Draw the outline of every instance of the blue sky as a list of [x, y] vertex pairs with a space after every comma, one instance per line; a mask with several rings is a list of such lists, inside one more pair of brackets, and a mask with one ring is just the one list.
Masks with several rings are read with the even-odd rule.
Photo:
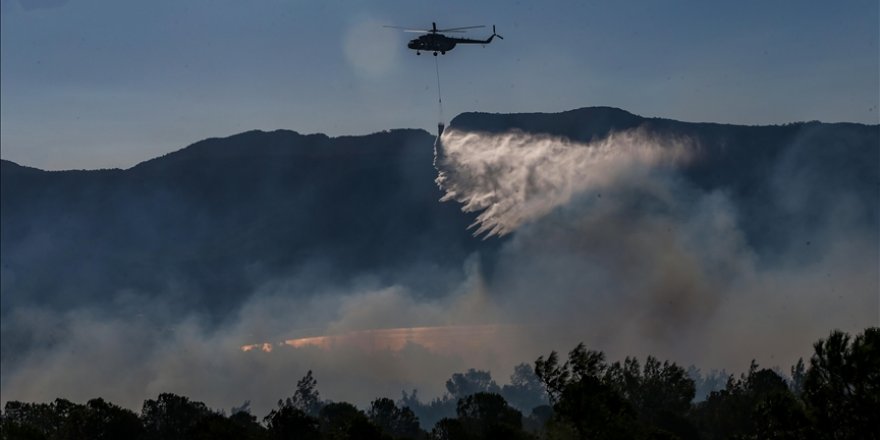
[[[684, 1], [607, 2], [585, 1], [447, 1], [157, 0], [137, 3], [112, 0], [0, 0], [0, 49], [0, 157], [45, 169], [127, 167], [208, 137], [224, 136], [252, 129], [291, 129], [306, 133], [363, 134], [391, 128], [434, 128], [438, 118], [433, 56], [417, 56], [404, 45], [413, 35], [382, 28], [382, 24], [447, 27], [494, 23], [505, 39], [488, 46], [462, 46], [440, 58], [445, 120], [465, 111], [512, 112], [552, 112], [599, 105], [619, 107], [637, 114], [685, 120], [748, 124], [771, 124], [807, 120], [878, 123], [880, 59], [878, 1], [748, 1], [726, 2]], [[490, 31], [477, 29], [469, 35], [484, 39]]]

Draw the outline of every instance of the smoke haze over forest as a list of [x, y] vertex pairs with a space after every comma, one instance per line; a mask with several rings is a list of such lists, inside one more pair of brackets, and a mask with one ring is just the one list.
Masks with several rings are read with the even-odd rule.
[[[2, 161], [2, 400], [47, 401], [59, 396], [81, 401], [98, 395], [135, 409], [145, 398], [170, 390], [225, 409], [249, 398], [259, 414], [287, 395], [307, 370], [315, 370], [324, 397], [363, 405], [379, 395], [395, 398], [416, 387], [425, 398], [440, 395], [445, 378], [468, 368], [486, 369], [502, 384], [517, 366], [553, 349], [566, 350], [581, 341], [613, 358], [649, 354], [705, 369], [745, 370], [752, 359], [786, 369], [832, 328], [853, 332], [878, 323], [878, 203], [880, 181], [877, 125], [805, 123], [770, 126], [698, 124], [637, 116], [614, 108], [596, 107], [551, 114], [462, 114], [454, 119], [433, 150], [434, 136], [421, 130], [394, 130], [363, 136], [334, 138], [285, 131], [253, 132], [204, 141], [125, 170], [47, 172]], [[333, 342], [292, 347], [279, 342], [328, 335]], [[426, 327], [418, 337], [404, 331], [368, 331]], [[265, 342], [273, 349], [243, 351], [241, 347]]]

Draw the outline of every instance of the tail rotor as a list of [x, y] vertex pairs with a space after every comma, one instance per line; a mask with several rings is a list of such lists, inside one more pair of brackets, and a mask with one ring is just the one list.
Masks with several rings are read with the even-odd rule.
[[505, 39], [502, 36], [497, 34], [495, 29], [495, 25], [493, 25], [493, 29], [492, 27], [493, 32], [492, 36], [501, 39]]

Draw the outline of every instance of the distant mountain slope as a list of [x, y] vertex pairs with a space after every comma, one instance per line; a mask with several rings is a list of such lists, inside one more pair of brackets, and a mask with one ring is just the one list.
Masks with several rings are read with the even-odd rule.
[[[472, 219], [452, 204], [438, 203], [441, 194], [434, 182], [432, 136], [420, 130], [395, 130], [366, 136], [331, 138], [321, 135], [303, 135], [290, 131], [248, 132], [222, 139], [209, 139], [125, 170], [47, 172], [2, 162], [2, 213], [3, 309], [14, 303], [54, 303], [65, 306], [103, 300], [126, 290], [144, 293], [178, 291], [181, 304], [219, 311], [227, 309], [265, 281], [291, 274], [306, 266], [340, 282], [359, 275], [379, 278], [412, 274], [415, 286], [421, 282], [414, 268], [424, 272], [460, 271], [463, 258], [483, 244], [465, 230]], [[419, 286], [428, 292], [447, 286]]]
[[[45, 171], [0, 161], [0, 379], [5, 399], [48, 401], [59, 396], [80, 402], [99, 394], [135, 407], [160, 392], [184, 393], [227, 408], [248, 397], [267, 409], [307, 368], [321, 372], [321, 393], [356, 401], [423, 386], [471, 366], [497, 372], [549, 349], [563, 350], [580, 342], [613, 355], [655, 353], [680, 362], [736, 371], [752, 360], [790, 366], [810, 343], [834, 327], [851, 332], [876, 324], [880, 227], [880, 127], [855, 124], [796, 123], [779, 126], [741, 126], [647, 118], [604, 106], [552, 114], [462, 114], [455, 118], [436, 146], [433, 134], [419, 130], [398, 130], [348, 137], [252, 131], [221, 139], [208, 139], [126, 170]], [[361, 329], [409, 328], [398, 333], [412, 343], [390, 353]], [[469, 225], [489, 219], [503, 219], [502, 238], [474, 238]], [[445, 325], [456, 337], [421, 346], [408, 336]], [[323, 342], [296, 350], [279, 347], [278, 341], [297, 339]], [[264, 342], [278, 348], [272, 354], [240, 351], [241, 346]], [[364, 343], [335, 345], [333, 336], [347, 334]], [[463, 214], [461, 202], [484, 212]]]
[[[436, 285], [436, 280], [459, 281], [464, 260], [475, 251], [490, 259], [500, 241], [475, 239], [467, 229], [475, 216], [461, 213], [458, 205], [438, 202], [442, 194], [434, 182], [432, 135], [420, 130], [395, 130], [364, 136], [330, 138], [323, 135], [303, 135], [290, 131], [248, 132], [221, 139], [208, 139], [126, 170], [47, 172], [3, 161], [0, 198], [0, 257], [2, 264], [2, 313], [22, 304], [53, 304], [62, 307], [101, 302], [127, 291], [143, 294], [173, 294], [182, 306], [213, 312], [232, 310], [239, 301], [268, 280], [283, 278], [307, 269], [317, 280], [344, 283], [359, 277], [414, 286], [419, 292], [446, 292], [452, 285]], [[615, 108], [597, 107], [552, 114], [461, 114], [451, 122], [450, 128], [495, 133], [511, 130], [549, 134], [586, 142], [614, 132], [637, 128], [662, 135], [694, 138], [701, 148], [699, 158], [682, 172], [699, 188], [728, 192], [741, 208], [743, 228], [755, 250], [791, 245], [779, 231], [827, 220], [832, 214], [820, 210], [841, 197], [853, 200], [852, 216], [869, 225], [877, 225], [879, 186], [878, 125], [802, 123], [779, 126], [741, 126], [644, 118]], [[804, 198], [780, 204], [778, 179], [803, 188]]]

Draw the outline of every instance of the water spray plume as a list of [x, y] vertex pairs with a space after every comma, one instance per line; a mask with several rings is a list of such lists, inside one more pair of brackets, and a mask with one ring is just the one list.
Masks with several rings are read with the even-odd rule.
[[441, 201], [458, 201], [465, 212], [481, 212], [473, 225], [475, 236], [501, 236], [511, 232], [521, 225], [534, 220], [567, 203], [576, 194], [599, 190], [612, 183], [623, 170], [640, 169], [679, 165], [691, 159], [697, 150], [689, 139], [657, 138], [639, 130], [614, 133], [599, 141], [582, 143], [556, 136], [527, 134], [518, 131], [496, 134], [460, 131], [450, 127], [444, 132], [436, 149], [435, 165], [439, 171], [436, 183], [446, 192]]

